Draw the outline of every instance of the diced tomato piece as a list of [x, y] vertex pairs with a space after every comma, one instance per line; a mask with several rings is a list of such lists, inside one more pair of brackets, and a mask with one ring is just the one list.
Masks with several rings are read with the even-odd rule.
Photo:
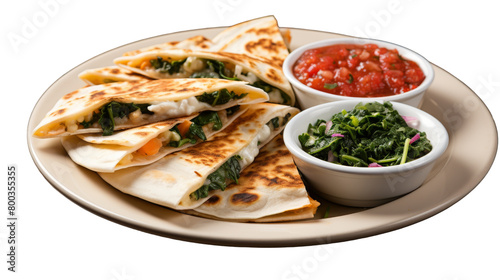
[[397, 90], [399, 88], [404, 86], [405, 85], [404, 80], [404, 73], [398, 70], [389, 70], [384, 73], [384, 78], [387, 84], [392, 88]]
[[405, 71], [405, 81], [408, 83], [413, 84], [417, 84], [421, 83], [424, 79], [425, 77], [421, 69], [419, 68], [411, 68]]

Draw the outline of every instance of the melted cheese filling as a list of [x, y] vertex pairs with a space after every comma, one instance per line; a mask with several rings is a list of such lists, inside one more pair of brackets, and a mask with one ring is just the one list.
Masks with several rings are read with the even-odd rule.
[[196, 97], [190, 97], [184, 100], [176, 101], [168, 101], [155, 104], [149, 106], [148, 109], [156, 115], [161, 115], [162, 117], [173, 118], [192, 114], [195, 112], [206, 110], [213, 108], [212, 106], [204, 102], [198, 101]]

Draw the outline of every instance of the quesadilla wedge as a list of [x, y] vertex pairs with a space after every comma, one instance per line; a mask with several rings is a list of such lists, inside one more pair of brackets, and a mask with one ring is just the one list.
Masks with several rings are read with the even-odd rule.
[[134, 56], [125, 56], [114, 59], [114, 63], [131, 71], [153, 79], [194, 78], [214, 78], [245, 81], [251, 85], [262, 89], [268, 93], [269, 97], [269, 102], [281, 104], [292, 105], [295, 103], [295, 97], [291, 86], [285, 77], [279, 62], [263, 57], [257, 57], [239, 53], [225, 52], [196, 51], [184, 49], [173, 49], [169, 50], [164, 50], [144, 52]]
[[248, 110], [233, 122], [225, 129], [206, 141], [171, 154], [149, 165], [138, 167], [132, 167], [111, 173], [98, 173], [102, 178], [112, 186], [123, 192], [157, 204], [175, 209], [192, 209], [197, 207], [207, 200], [216, 189], [224, 190], [229, 182], [237, 182], [241, 171], [251, 163], [257, 155], [260, 148], [281, 132], [284, 126], [290, 118], [297, 114], [299, 110], [293, 107], [268, 103], [250, 105]]
[[213, 49], [222, 52], [228, 52], [248, 55], [259, 58], [264, 58], [269, 59], [281, 67], [285, 59], [289, 53], [289, 46], [291, 38], [290, 31], [286, 29], [280, 30], [277, 20], [274, 16], [266, 16], [239, 23], [225, 29], [214, 37], [212, 40], [214, 43]]
[[205, 111], [192, 116], [168, 120], [117, 132], [110, 136], [103, 136], [99, 134], [84, 134], [61, 137], [62, 144], [73, 161], [80, 165], [97, 172], [111, 172], [133, 166], [147, 165], [160, 159], [166, 155], [191, 146], [208, 139], [217, 132], [222, 130], [247, 110], [248, 106], [235, 106], [225, 110], [215, 111]]
[[150, 80], [150, 78], [141, 75], [128, 70], [121, 67], [115, 66], [107, 66], [109, 67], [95, 68], [86, 70], [79, 74], [79, 78], [89, 85], [96, 85], [115, 82], [126, 81]]
[[188, 116], [201, 111], [216, 111], [226, 109], [234, 106], [264, 102], [268, 100], [268, 96], [263, 90], [247, 85], [246, 82], [217, 79], [165, 79], [163, 80], [152, 80], [120, 82], [85, 87], [70, 93], [62, 97], [34, 130], [34, 136], [42, 138], [62, 136], [86, 133], [101, 133], [106, 136], [112, 134], [116, 130], [126, 129], [173, 118]]
[[198, 207], [188, 211], [189, 214], [225, 220], [243, 222], [272, 222], [296, 220], [313, 218], [319, 203], [309, 197], [304, 184], [289, 152], [284, 143], [281, 135], [277, 135], [273, 140], [262, 148], [252, 164], [242, 171], [237, 184], [232, 184], [224, 191], [216, 190], [208, 200]]

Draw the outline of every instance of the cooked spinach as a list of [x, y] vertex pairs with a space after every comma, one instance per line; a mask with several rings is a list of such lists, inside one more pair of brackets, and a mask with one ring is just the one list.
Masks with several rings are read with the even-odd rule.
[[103, 106], [99, 109], [97, 113], [95, 111], [90, 121], [86, 121], [79, 123], [85, 128], [89, 127], [97, 121], [101, 127], [103, 131], [103, 136], [107, 136], [112, 135], [114, 131], [115, 123], [114, 118], [122, 118], [139, 109], [144, 114], [153, 114], [153, 112], [149, 111], [147, 107], [151, 104], [145, 104], [123, 103], [113, 101]]
[[186, 60], [187, 58], [186, 59], [171, 61], [171, 62], [163, 60], [163, 58], [159, 56], [158, 55], [157, 59], [151, 59], [150, 62], [153, 67], [158, 71], [162, 73], [168, 73], [172, 75], [172, 74], [177, 73], [179, 72], [181, 67]]
[[274, 88], [274, 87], [265, 82], [261, 80], [259, 80], [254, 83], [250, 85], [259, 88], [263, 90], [267, 93], [270, 93]]
[[[195, 137], [186, 137], [188, 136], [183, 137], [180, 132], [178, 128], [178, 125], [175, 125], [174, 127], [169, 130], [176, 133], [182, 138], [178, 141], [171, 141], [169, 142], [169, 146], [174, 147], [180, 147], [188, 143], [195, 144], [197, 141]], [[190, 125], [190, 129], [191, 131], [191, 127]]]
[[203, 126], [213, 122], [212, 130], [217, 130], [221, 129], [223, 125], [221, 120], [216, 111], [205, 111], [199, 114], [196, 118], [191, 120], [191, 124], [188, 131], [184, 136], [180, 134], [177, 125], [170, 129], [170, 131], [173, 131], [180, 135], [182, 139], [178, 141], [171, 141], [168, 145], [175, 147], [179, 147], [187, 143], [191, 143], [192, 144], [196, 143], [198, 138], [206, 142], [207, 138], [203, 130]]
[[281, 125], [286, 125], [288, 122], [291, 116], [291, 115], [292, 114], [288, 113], [284, 116], [283, 120], [283, 124]]
[[224, 88], [218, 91], [216, 91], [209, 93], [206, 92], [201, 95], [196, 97], [198, 101], [207, 103], [213, 106], [225, 104], [231, 100], [234, 99], [241, 99], [245, 97], [248, 93], [245, 93], [238, 95], [233, 91], [229, 91], [229, 90]]
[[217, 112], [213, 111], [203, 111], [205, 112], [201, 112], [199, 116], [198, 116], [192, 121], [200, 127], [212, 122], [213, 124], [212, 130], [217, 130], [221, 129], [223, 125], [221, 120]]
[[229, 183], [233, 182], [237, 183], [240, 176], [241, 167], [238, 161], [241, 157], [236, 155], [232, 157], [214, 172], [210, 174], [207, 178], [206, 183], [201, 187], [189, 195], [193, 200], [197, 200], [208, 196], [208, 193], [213, 190], [220, 190], [224, 191]]
[[231, 80], [239, 80], [239, 79], [235, 77], [231, 77], [228, 75], [233, 75], [230, 70], [226, 69], [225, 65], [223, 62], [215, 60], [207, 60], [207, 63], [212, 71], [217, 73], [219, 74], [221, 78]]
[[231, 107], [227, 109], [226, 110], [227, 116], [230, 116], [237, 112], [240, 108], [240, 105], [236, 105], [236, 106]]
[[[269, 93], [276, 89], [275, 87], [261, 80], [259, 80], [252, 84], [251, 85], [251, 86], [259, 88], [263, 90], [267, 93]], [[283, 100], [283, 104], [289, 104], [291, 103], [291, 99], [290, 96], [280, 89], [278, 89]]]
[[193, 78], [219, 78], [231, 80], [239, 80], [239, 79], [235, 77], [230, 77], [235, 74], [230, 71], [232, 70], [227, 69], [224, 63], [220, 61], [216, 60], [206, 60], [206, 65], [207, 63], [208, 68], [198, 72], [193, 73], [190, 77]]
[[191, 74], [190, 78], [220, 78], [219, 74], [218, 74], [215, 72], [209, 70], [205, 70], [200, 72], [196, 72], [192, 74]]
[[[302, 134], [298, 137], [304, 151], [318, 158], [338, 164], [354, 166], [367, 166], [371, 163], [376, 163], [383, 166], [398, 165], [418, 158], [430, 152], [432, 148], [430, 141], [426, 138], [426, 134], [408, 126], [406, 122], [392, 106], [390, 102], [379, 103], [374, 102], [370, 103], [358, 103], [352, 111], [344, 110], [332, 116], [329, 121], [318, 120], [313, 124], [309, 124], [307, 132]], [[410, 140], [417, 134], [421, 135], [419, 139], [410, 145]]]
[[275, 117], [269, 121], [273, 126], [275, 130], [276, 129], [279, 128], [280, 124], [279, 123], [279, 117]]

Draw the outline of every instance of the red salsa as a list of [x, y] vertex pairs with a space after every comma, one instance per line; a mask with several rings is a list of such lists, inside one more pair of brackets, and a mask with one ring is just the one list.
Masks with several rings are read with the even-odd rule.
[[374, 44], [357, 45], [353, 44], [340, 44], [308, 50], [298, 59], [293, 68], [294, 75], [299, 81], [308, 86], [321, 91], [338, 95], [357, 97], [378, 97], [394, 95], [409, 91], [420, 85], [426, 76], [417, 64], [400, 56], [396, 49], [392, 50], [380, 47]]

